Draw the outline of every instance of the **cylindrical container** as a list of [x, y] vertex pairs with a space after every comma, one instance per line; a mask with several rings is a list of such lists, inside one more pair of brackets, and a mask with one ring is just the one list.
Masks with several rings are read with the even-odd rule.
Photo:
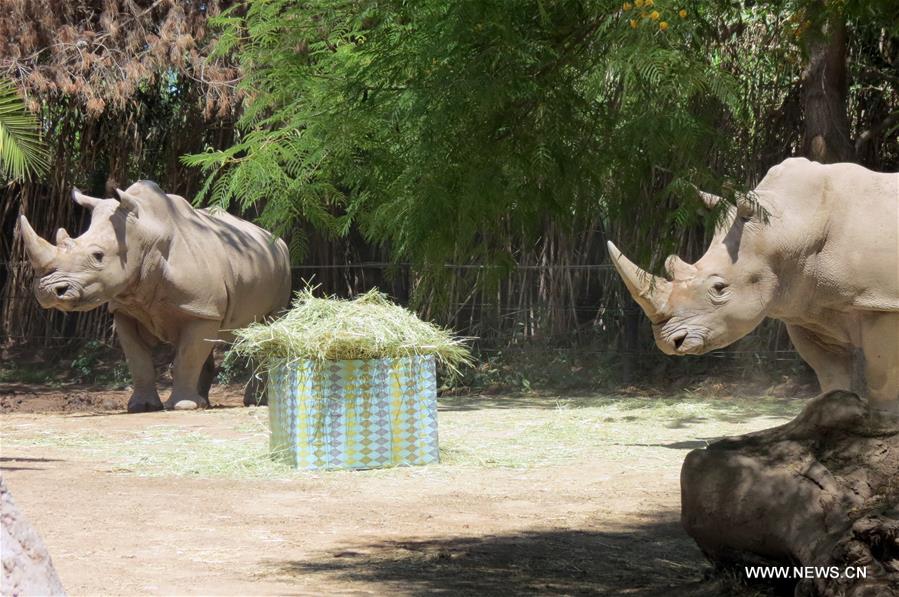
[[304, 360], [274, 364], [268, 370], [268, 397], [272, 455], [299, 469], [363, 469], [439, 463], [435, 361], [432, 355], [381, 359], [320, 361]]

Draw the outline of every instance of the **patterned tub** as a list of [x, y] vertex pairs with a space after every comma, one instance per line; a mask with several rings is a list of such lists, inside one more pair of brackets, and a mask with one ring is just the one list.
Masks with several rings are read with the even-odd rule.
[[394, 466], [421, 465], [439, 462], [436, 391], [436, 370], [433, 355], [412, 357], [318, 362], [307, 360], [277, 365], [269, 369], [269, 389], [268, 394], [272, 455], [297, 468], [306, 469], [365, 469]]

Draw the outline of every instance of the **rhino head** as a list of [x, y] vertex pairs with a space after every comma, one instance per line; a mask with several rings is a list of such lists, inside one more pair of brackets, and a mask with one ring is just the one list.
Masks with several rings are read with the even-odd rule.
[[55, 246], [42, 238], [33, 230], [24, 214], [20, 216], [19, 223], [25, 249], [35, 273], [34, 288], [35, 296], [42, 307], [70, 311], [87, 311], [102, 305], [124, 291], [140, 273], [142, 247], [134, 238], [140, 210], [136, 197], [117, 189], [121, 201], [89, 197], [75, 189], [72, 196], [75, 202], [91, 211], [91, 221], [88, 230], [78, 238], [71, 238], [63, 227], [57, 231]]
[[[612, 261], [631, 295], [650, 319], [657, 346], [668, 355], [700, 354], [729, 345], [752, 331], [766, 317], [777, 291], [777, 277], [773, 268], [772, 248], [767, 229], [755, 206], [748, 198], [743, 198], [734, 206], [730, 207], [705, 254], [694, 264], [686, 263], [675, 255], [669, 256], [664, 264], [668, 279], [649, 274], [630, 261], [609, 241], [608, 246]], [[719, 197], [703, 193], [703, 200], [711, 209], [721, 201]]]

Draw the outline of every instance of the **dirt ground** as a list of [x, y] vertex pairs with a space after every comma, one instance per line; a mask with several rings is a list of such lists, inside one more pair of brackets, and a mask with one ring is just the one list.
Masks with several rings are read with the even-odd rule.
[[717, 437], [769, 427], [789, 419], [801, 406], [801, 400], [711, 398], [683, 395], [673, 399], [616, 396], [470, 397], [442, 400], [440, 415], [442, 465], [361, 472], [297, 472], [278, 467], [266, 458], [266, 408], [240, 408], [240, 387], [214, 388], [210, 411], [124, 415], [128, 393], [77, 388], [55, 389], [0, 385], [0, 465], [15, 500], [42, 534], [66, 589], [73, 595], [167, 595], [472, 594], [719, 595], [724, 591], [718, 581], [705, 579], [709, 567], [679, 524], [679, 469], [687, 451]]

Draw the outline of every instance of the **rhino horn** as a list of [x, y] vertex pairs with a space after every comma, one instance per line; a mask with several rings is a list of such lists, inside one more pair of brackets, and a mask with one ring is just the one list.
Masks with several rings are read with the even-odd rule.
[[137, 217], [140, 211], [139, 204], [139, 199], [133, 195], [116, 187], [116, 192], [120, 199], [121, 206], [126, 210], [133, 213]]
[[660, 277], [649, 274], [640, 268], [623, 255], [613, 243], [609, 240], [608, 247], [613, 265], [621, 276], [630, 294], [641, 307], [653, 323], [661, 323], [665, 318], [663, 308], [672, 289], [672, 283]]
[[665, 269], [666, 271], [672, 279], [682, 279], [691, 278], [695, 276], [697, 269], [695, 266], [684, 261], [676, 255], [670, 255], [665, 262]]
[[20, 215], [19, 220], [20, 230], [24, 243], [24, 247], [34, 269], [45, 269], [50, 265], [56, 254], [56, 248], [51, 244], [39, 236], [33, 229], [27, 219], [24, 215]]
[[66, 232], [65, 228], [59, 228], [56, 233], [55, 239], [57, 246], [71, 239], [70, 235]]
[[103, 199], [92, 197], [81, 193], [79, 189], [73, 187], [72, 196], [73, 200], [80, 205], [92, 211]]

